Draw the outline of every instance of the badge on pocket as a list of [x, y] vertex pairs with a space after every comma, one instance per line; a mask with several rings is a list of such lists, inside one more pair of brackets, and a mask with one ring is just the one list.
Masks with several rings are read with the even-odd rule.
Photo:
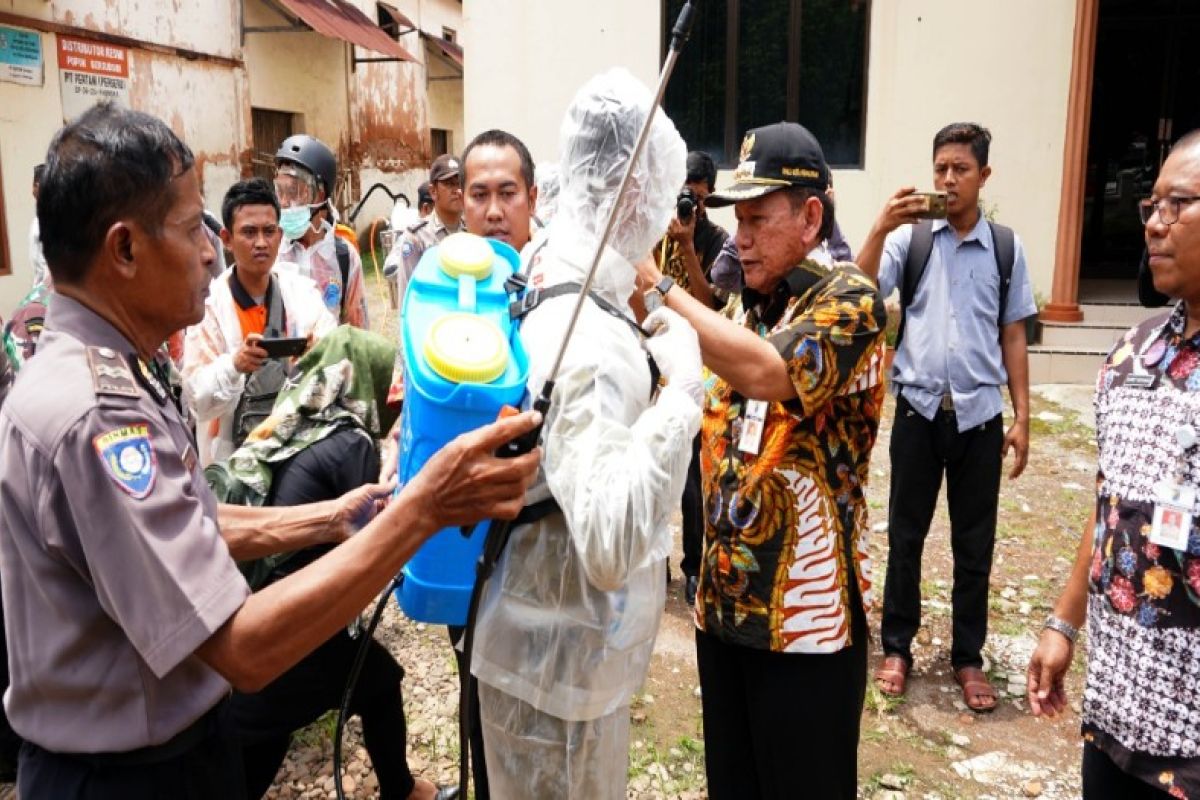
[[1195, 497], [1194, 489], [1179, 485], [1171, 480], [1160, 486], [1156, 503], [1150, 535], [1150, 541], [1157, 545], [1178, 550], [1186, 550], [1190, 530]]
[[754, 455], [759, 454], [762, 436], [769, 403], [759, 400], [746, 400], [738, 447], [741, 452]]

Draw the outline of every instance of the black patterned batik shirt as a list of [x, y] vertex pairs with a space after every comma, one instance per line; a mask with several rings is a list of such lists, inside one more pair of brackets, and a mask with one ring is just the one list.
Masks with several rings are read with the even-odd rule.
[[1184, 427], [1200, 433], [1200, 336], [1183, 337], [1186, 315], [1182, 302], [1169, 315], [1153, 318], [1130, 330], [1117, 344], [1099, 373], [1095, 403], [1099, 467], [1093, 552], [1089, 576], [1089, 655], [1082, 724], [1083, 735], [1131, 774], [1178, 798], [1200, 799], [1200, 528], [1196, 527], [1198, 507], [1192, 506], [1192, 528], [1185, 550], [1177, 550], [1150, 542], [1150, 534], [1160, 486], [1179, 475], [1183, 486], [1200, 489], [1200, 446], [1183, 447], [1177, 434]]

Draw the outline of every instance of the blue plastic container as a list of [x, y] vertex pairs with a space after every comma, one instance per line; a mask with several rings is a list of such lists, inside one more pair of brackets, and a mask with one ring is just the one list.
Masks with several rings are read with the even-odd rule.
[[[509, 318], [509, 297], [504, 288], [505, 279], [519, 269], [519, 256], [513, 248], [502, 242], [459, 234], [426, 251], [416, 267], [404, 298], [400, 323], [406, 364], [405, 397], [400, 429], [398, 477], [402, 487], [439, 449], [459, 435], [495, 421], [504, 405], [521, 407], [528, 379], [528, 357], [521, 343], [518, 326]], [[404, 579], [396, 592], [397, 600], [408, 618], [434, 624], [465, 625], [477, 564], [490, 523], [477, 524], [469, 539], [457, 527], [443, 529], [425, 543], [403, 569]], [[481, 327], [499, 329], [491, 344], [507, 349], [502, 375], [487, 382], [447, 378], [445, 364], [430, 360], [427, 346], [448, 319], [460, 322], [464, 313], [490, 320]], [[454, 237], [470, 237], [476, 241], [456, 239], [477, 254], [485, 241], [494, 253], [490, 274], [482, 278], [459, 275], [444, 265], [442, 257], [455, 247]], [[469, 349], [475, 346], [468, 337], [458, 337], [454, 346]], [[467, 320], [468, 326], [480, 326], [479, 320]]]

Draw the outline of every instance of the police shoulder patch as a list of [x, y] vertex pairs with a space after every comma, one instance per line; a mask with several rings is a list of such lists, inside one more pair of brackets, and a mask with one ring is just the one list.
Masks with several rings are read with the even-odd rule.
[[150, 493], [154, 486], [157, 470], [156, 454], [151, 446], [149, 424], [142, 423], [119, 427], [94, 437], [93, 444], [110, 477], [123, 489], [136, 499], [142, 499]]
[[107, 347], [88, 346], [86, 350], [94, 391], [98, 395], [111, 395], [137, 398], [141, 395], [133, 375], [125, 361], [113, 350]]

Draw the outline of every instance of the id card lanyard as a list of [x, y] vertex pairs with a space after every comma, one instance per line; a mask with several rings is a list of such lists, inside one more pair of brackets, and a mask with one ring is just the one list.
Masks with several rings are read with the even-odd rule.
[[[746, 398], [741, 422], [740, 433], [738, 437], [737, 449], [744, 454], [753, 455], [759, 455], [769, 407], [769, 402], [762, 400]], [[794, 302], [775, 325], [773, 329], [778, 329], [790, 323], [799, 309], [800, 303]]]

